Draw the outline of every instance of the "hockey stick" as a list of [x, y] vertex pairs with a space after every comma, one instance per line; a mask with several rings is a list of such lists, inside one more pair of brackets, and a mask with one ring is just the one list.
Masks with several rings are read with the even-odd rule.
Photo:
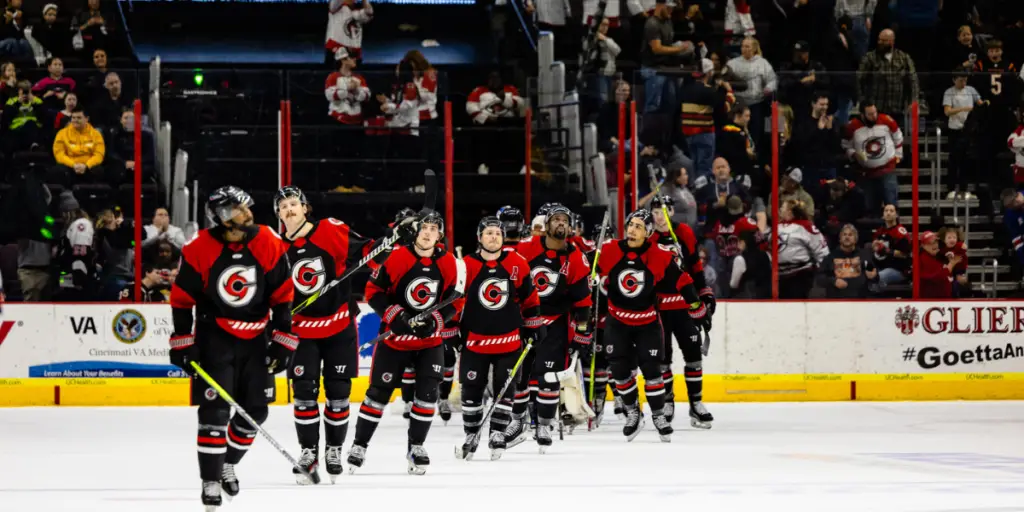
[[[369, 253], [359, 260], [357, 264], [346, 271], [343, 275], [329, 283], [292, 309], [292, 315], [295, 315], [312, 305], [319, 298], [366, 266], [369, 262], [392, 247], [400, 238], [398, 233], [399, 229], [409, 223], [418, 220], [414, 217], [409, 217], [394, 227], [391, 235], [381, 240], [379, 244]], [[424, 201], [423, 210], [432, 209], [436, 200], [437, 192], [436, 176], [434, 171], [427, 169], [424, 174], [426, 195]]]
[[[606, 209], [602, 222], [594, 260], [592, 266], [590, 279], [591, 285], [595, 288], [593, 293], [595, 294], [593, 320], [595, 323], [594, 327], [596, 332], [599, 312], [600, 282], [597, 278], [598, 264], [601, 252], [601, 248], [604, 243], [611, 216], [610, 209]], [[591, 408], [593, 407], [596, 363], [596, 351], [593, 346], [591, 355], [589, 383], [590, 387], [588, 400]], [[592, 429], [592, 419], [588, 419], [588, 431]]]
[[705, 358], [708, 354], [711, 342], [710, 333], [708, 330], [704, 330], [704, 337], [701, 348], [702, 354]]
[[216, 382], [197, 362], [192, 361], [191, 365], [198, 375], [218, 393], [221, 398], [249, 423], [283, 456], [310, 481], [314, 481], [314, 477], [304, 468], [300, 465], [297, 460], [289, 453], [238, 404], [223, 387]]
[[[438, 305], [415, 316], [410, 323], [410, 325], [417, 325], [424, 321], [432, 313], [452, 304], [464, 296], [466, 281], [466, 269], [465, 262], [460, 259], [455, 259], [456, 267], [456, 281], [453, 295]], [[359, 346], [359, 352], [367, 348], [394, 334], [390, 330], [386, 330], [373, 339]]]
[[[667, 206], [663, 204], [661, 206], [661, 211], [663, 215], [670, 234], [673, 241], [679, 257], [682, 258], [684, 254], [682, 247], [672, 226], [669, 214], [668, 216]], [[659, 194], [663, 182], [657, 181], [652, 177], [651, 182], [655, 197]]]
[[[508, 378], [503, 385], [499, 393], [495, 395], [490, 406], [484, 415], [481, 422], [480, 427], [473, 435], [469, 444], [475, 448], [479, 443], [480, 437], [484, 427], [488, 422], [500, 400], [505, 394], [511, 384], [515, 381], [519, 371], [527, 355], [531, 351], [534, 340], [531, 337], [527, 342], [512, 370]], [[475, 449], [467, 453], [463, 450], [462, 446], [456, 445], [455, 450], [455, 456], [460, 459], [470, 461], [475, 453]]]

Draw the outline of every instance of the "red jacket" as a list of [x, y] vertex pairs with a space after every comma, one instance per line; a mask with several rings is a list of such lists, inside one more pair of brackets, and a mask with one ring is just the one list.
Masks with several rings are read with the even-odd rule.
[[921, 273], [920, 280], [920, 294], [921, 298], [952, 298], [952, 288], [953, 276], [941, 259], [942, 253], [932, 256], [922, 249], [919, 255], [918, 268]]

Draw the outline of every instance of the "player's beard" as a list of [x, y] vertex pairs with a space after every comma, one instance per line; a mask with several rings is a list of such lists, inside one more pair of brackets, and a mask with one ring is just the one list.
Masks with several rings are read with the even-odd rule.
[[563, 226], [557, 226], [552, 230], [547, 231], [548, 235], [558, 240], [565, 240], [567, 237], [567, 229]]

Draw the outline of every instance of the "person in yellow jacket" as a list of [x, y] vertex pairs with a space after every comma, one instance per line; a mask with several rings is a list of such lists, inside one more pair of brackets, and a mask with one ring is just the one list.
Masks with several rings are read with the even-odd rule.
[[49, 178], [52, 183], [58, 183], [67, 186], [84, 183], [99, 183], [108, 182], [113, 185], [118, 181], [104, 178], [115, 178], [104, 174], [103, 164], [106, 149], [102, 134], [89, 124], [87, 116], [81, 108], [77, 108], [72, 111], [70, 124], [58, 132], [54, 140], [53, 153], [57, 164], [53, 169]]

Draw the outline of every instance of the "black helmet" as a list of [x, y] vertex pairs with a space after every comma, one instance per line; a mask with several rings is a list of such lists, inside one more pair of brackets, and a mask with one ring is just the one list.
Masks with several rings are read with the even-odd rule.
[[558, 203], [554, 202], [550, 202], [542, 205], [538, 210], [537, 215], [542, 216], [548, 216], [551, 209], [555, 206], [562, 206]]
[[434, 210], [429, 209], [425, 209], [420, 212], [420, 224], [433, 224], [437, 225], [443, 239], [444, 234], [444, 220], [440, 213]]
[[485, 229], [489, 227], [496, 227], [501, 228], [503, 239], [505, 235], [505, 228], [504, 224], [500, 221], [498, 217], [494, 216], [486, 216], [481, 219], [478, 224], [477, 231], [477, 238], [479, 239], [482, 235]]
[[584, 221], [583, 216], [579, 214], [575, 214], [572, 218], [572, 225], [573, 229], [579, 236], [583, 236], [585, 231], [585, 225]]
[[644, 209], [639, 209], [629, 214], [625, 220], [627, 227], [631, 219], [637, 218], [644, 223], [647, 235], [651, 235], [654, 231], [654, 217], [650, 210]]
[[546, 222], [550, 222], [552, 217], [557, 214], [565, 214], [571, 227], [574, 216], [571, 210], [567, 207], [559, 203], [549, 203], [547, 211], [543, 214], [546, 218]]
[[251, 209], [254, 205], [254, 201], [248, 193], [237, 187], [233, 186], [226, 186], [217, 189], [211, 193], [207, 201], [206, 208], [207, 219], [213, 224], [219, 225], [232, 220], [234, 207], [245, 206]]
[[399, 211], [395, 216], [392, 226], [396, 226], [406, 219], [417, 215], [415, 211], [411, 208], [406, 207]]
[[659, 209], [663, 206], [667, 208], [674, 208], [675, 201], [671, 196], [663, 195], [658, 195], [651, 200], [651, 209]]
[[282, 187], [275, 195], [273, 206], [275, 215], [278, 214], [280, 202], [288, 198], [298, 198], [300, 202], [303, 206], [308, 206], [309, 204], [304, 192], [296, 186], [292, 185]]
[[518, 208], [511, 206], [504, 206], [497, 211], [497, 219], [501, 222], [506, 237], [520, 238], [525, 231], [526, 224], [523, 212]]

